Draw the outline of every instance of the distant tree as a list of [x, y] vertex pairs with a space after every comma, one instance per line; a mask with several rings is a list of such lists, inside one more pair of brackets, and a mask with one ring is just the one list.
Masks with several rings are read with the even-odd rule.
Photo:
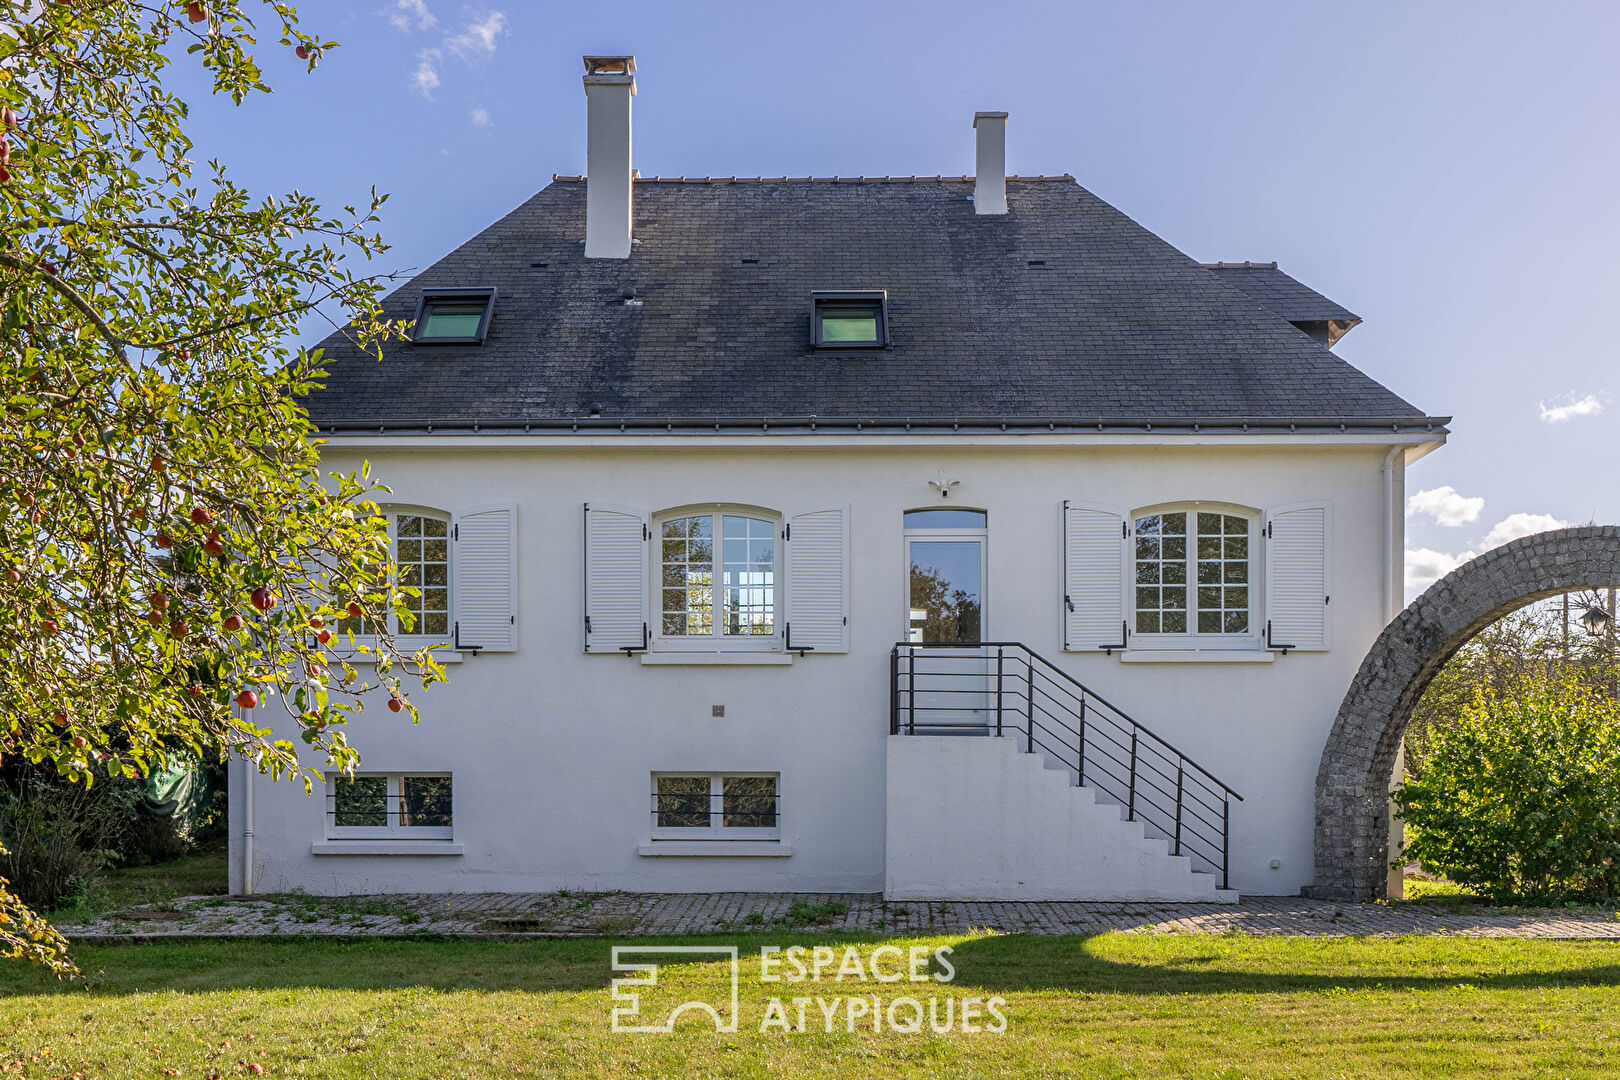
[[[0, 757], [18, 756], [86, 785], [99, 773], [132, 777], [162, 766], [173, 752], [244, 756], [272, 775], [309, 781], [297, 745], [320, 767], [351, 770], [358, 759], [342, 728], [367, 691], [379, 688], [393, 710], [410, 712], [400, 674], [427, 682], [443, 675], [427, 654], [400, 657], [387, 631], [389, 610], [410, 625], [366, 474], [321, 479], [314, 431], [297, 403], [321, 376], [318, 357], [286, 345], [309, 312], [332, 312], [369, 351], [396, 329], [380, 319], [381, 277], [355, 274], [347, 261], [386, 250], [373, 228], [383, 196], [331, 216], [301, 193], [259, 199], [235, 183], [216, 160], [194, 178], [185, 104], [163, 87], [169, 64], [189, 53], [213, 76], [213, 91], [235, 101], [269, 89], [250, 50], [256, 44], [249, 6], [273, 20], [281, 44], [313, 68], [337, 44], [304, 34], [289, 3], [0, 0], [0, 561]], [[63, 942], [0, 885], [0, 953], [67, 969]], [[334, 626], [356, 616], [376, 637], [376, 675], [362, 680]], [[274, 697], [284, 708], [286, 738], [253, 706]]]

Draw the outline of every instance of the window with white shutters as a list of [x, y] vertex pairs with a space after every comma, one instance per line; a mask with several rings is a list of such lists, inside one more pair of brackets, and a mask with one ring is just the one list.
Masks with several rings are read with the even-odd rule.
[[1128, 636], [1123, 598], [1128, 562], [1127, 556], [1128, 528], [1125, 512], [1109, 507], [1067, 502], [1063, 506], [1063, 637], [1065, 650], [1078, 652], [1113, 651], [1126, 647]]
[[1330, 509], [1324, 502], [1273, 507], [1266, 515], [1265, 540], [1267, 573], [1266, 646], [1274, 650], [1325, 651], [1330, 647]]
[[839, 505], [810, 508], [789, 515], [784, 529], [787, 573], [786, 648], [798, 652], [844, 653], [849, 651], [848, 624], [849, 591], [848, 586], [848, 507]]
[[1258, 516], [1254, 511], [1205, 502], [1142, 509], [1131, 516], [1130, 567], [1127, 599], [1133, 648], [1164, 649], [1257, 649], [1263, 636], [1258, 615]]
[[516, 650], [516, 604], [517, 588], [516, 527], [517, 511], [514, 504], [502, 504], [465, 509], [456, 515], [451, 532], [453, 613], [452, 638], [457, 648], [488, 652], [504, 652]]
[[635, 508], [588, 503], [585, 508], [585, 533], [584, 614], [585, 652], [643, 651], [649, 644], [647, 567], [649, 559], [649, 529], [645, 513]]

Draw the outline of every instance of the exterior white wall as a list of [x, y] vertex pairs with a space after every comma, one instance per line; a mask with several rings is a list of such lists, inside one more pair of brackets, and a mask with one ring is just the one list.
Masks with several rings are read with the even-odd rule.
[[[1220, 898], [1216, 874], [1194, 872], [1191, 858], [1171, 855], [1164, 838], [1145, 838], [1142, 821], [1126, 821], [1119, 805], [1097, 802], [1091, 789], [1074, 786], [1070, 771], [1046, 768], [1039, 753], [1025, 754], [1018, 738], [911, 737], [891, 735], [888, 746], [885, 898], [896, 900], [1152, 900], [1213, 901]], [[984, 813], [984, 807], [999, 807], [1002, 813]]]
[[[350, 727], [366, 771], [417, 770], [454, 773], [455, 837], [464, 854], [434, 857], [313, 855], [310, 845], [323, 837], [323, 800], [288, 784], [255, 779], [255, 885], [258, 891], [524, 891], [552, 889], [874, 891], [883, 888], [889, 651], [907, 625], [901, 511], [942, 504], [929, 479], [959, 478], [948, 504], [987, 509], [989, 531], [984, 636], [1023, 641], [1195, 758], [1247, 798], [1232, 813], [1232, 887], [1245, 893], [1291, 895], [1312, 880], [1313, 793], [1318, 760], [1340, 699], [1384, 620], [1382, 447], [995, 447], [958, 445], [751, 447], [640, 445], [631, 437], [614, 446], [328, 450], [328, 466], [348, 471], [367, 459], [399, 503], [446, 509], [505, 501], [518, 503], [519, 651], [468, 658], [449, 668], [451, 683], [413, 694], [422, 722], [375, 707]], [[1065, 498], [1135, 508], [1192, 498], [1255, 507], [1324, 499], [1332, 503], [1332, 650], [1256, 663], [1140, 663], [1061, 651], [1060, 505]], [[850, 504], [850, 653], [796, 657], [788, 667], [645, 666], [633, 657], [582, 653], [582, 505], [589, 500], [658, 509], [714, 500], [791, 510], [831, 502]], [[650, 773], [679, 770], [780, 772], [784, 858], [674, 858], [637, 855], [650, 833]]]

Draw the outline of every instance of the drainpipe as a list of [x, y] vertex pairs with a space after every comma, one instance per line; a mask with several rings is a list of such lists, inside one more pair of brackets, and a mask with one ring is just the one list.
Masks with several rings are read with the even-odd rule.
[[250, 762], [243, 761], [242, 768], [245, 778], [244, 791], [243, 868], [243, 895], [254, 895], [254, 782], [257, 771], [250, 767]]
[[1385, 592], [1384, 615], [1386, 624], [1394, 619], [1404, 605], [1400, 602], [1403, 596], [1403, 573], [1402, 560], [1396, 550], [1396, 526], [1399, 510], [1395, 505], [1394, 471], [1397, 455], [1404, 455], [1405, 447], [1395, 445], [1387, 454], [1382, 467], [1384, 503], [1384, 546]]

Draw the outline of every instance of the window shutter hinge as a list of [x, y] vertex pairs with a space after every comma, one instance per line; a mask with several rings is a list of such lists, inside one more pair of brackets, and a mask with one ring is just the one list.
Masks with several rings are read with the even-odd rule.
[[648, 526], [644, 521], [643, 526], [643, 541], [645, 542], [650, 539], [650, 531]]
[[1122, 539], [1125, 539], [1129, 538], [1129, 528], [1128, 523], [1122, 521]]
[[452, 526], [452, 539], [459, 541], [459, 522], [458, 522]]
[[783, 535], [784, 540], [791, 541], [791, 523], [787, 523], [784, 528]]

